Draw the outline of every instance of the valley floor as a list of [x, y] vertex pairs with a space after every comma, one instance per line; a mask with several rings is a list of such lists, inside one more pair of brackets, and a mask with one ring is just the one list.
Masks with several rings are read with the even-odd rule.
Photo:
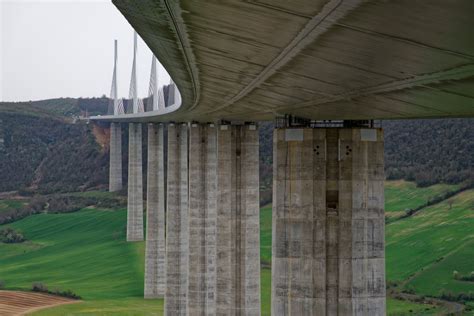
[[[144, 243], [125, 243], [126, 210], [122, 209], [117, 210], [97, 209], [85, 209], [74, 213], [34, 215], [8, 225], [23, 232], [28, 241], [20, 244], [0, 244], [0, 281], [4, 283], [6, 289], [29, 290], [33, 282], [41, 282], [51, 289], [71, 290], [82, 297], [83, 301], [77, 304], [60, 306], [38, 311], [33, 315], [162, 315], [164, 300], [143, 300]], [[436, 204], [423, 208], [414, 215], [402, 219], [396, 218], [386, 226], [386, 257], [389, 292], [393, 294], [404, 292], [413, 293], [421, 303], [421, 297], [439, 296], [442, 291], [454, 294], [467, 293], [474, 290], [474, 282], [461, 281], [452, 277], [454, 271], [467, 276], [474, 268], [474, 190], [467, 190], [457, 194]], [[407, 182], [392, 182], [387, 184], [386, 205], [387, 212], [403, 212], [407, 209], [416, 207], [444, 192], [458, 189], [454, 187], [419, 189]], [[271, 277], [270, 265], [271, 259], [271, 206], [261, 208], [261, 281], [262, 315], [270, 315]], [[387, 302], [387, 314], [391, 316], [412, 315], [446, 315], [449, 311], [449, 305], [424, 304], [388, 297]], [[474, 315], [470, 310], [468, 302], [464, 315]]]

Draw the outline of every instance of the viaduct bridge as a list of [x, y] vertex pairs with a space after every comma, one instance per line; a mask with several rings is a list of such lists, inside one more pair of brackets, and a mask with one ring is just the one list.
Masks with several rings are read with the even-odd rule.
[[[112, 1], [144, 40], [174, 79], [165, 90], [157, 88], [156, 63], [153, 59], [149, 103], [144, 105], [137, 97], [133, 70], [128, 108], [117, 98], [115, 78], [112, 88], [113, 114], [92, 119], [111, 122], [110, 191], [122, 189], [121, 128], [125, 122], [129, 127], [129, 161], [127, 241], [146, 240], [145, 298], [165, 297], [165, 315], [260, 315], [258, 121], [275, 120], [273, 165], [272, 315], [385, 315], [384, 204], [383, 130], [373, 126], [373, 119], [397, 119], [474, 116], [474, 5], [472, 0], [400, 0], [396, 1], [330, 0], [211, 0], [207, 1], [175, 0]], [[147, 210], [146, 235], [143, 228], [142, 126], [148, 125]]]

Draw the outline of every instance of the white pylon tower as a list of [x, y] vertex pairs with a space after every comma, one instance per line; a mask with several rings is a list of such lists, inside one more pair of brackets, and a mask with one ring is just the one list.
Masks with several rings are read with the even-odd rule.
[[180, 105], [182, 101], [181, 98], [181, 96], [176, 84], [173, 81], [174, 87], [175, 103], [176, 105]]
[[177, 104], [181, 104], [181, 96], [178, 90], [176, 85], [170, 76], [170, 81], [168, 93], [168, 106], [176, 105]]
[[110, 95], [110, 99], [112, 100], [113, 104], [113, 115], [125, 114], [124, 113], [123, 101], [120, 99], [118, 99], [117, 76], [117, 65], [118, 55], [117, 40], [115, 40], [114, 43], [114, 65], [112, 83]]
[[161, 111], [165, 109], [165, 102], [164, 98], [163, 87], [161, 87], [158, 91], [158, 110]]
[[152, 104], [152, 109], [153, 111], [158, 110], [158, 104], [157, 89], [158, 91], [157, 83], [158, 85], [157, 78], [156, 59], [154, 55], [152, 55], [152, 60], [150, 78], [149, 89], [148, 96], [151, 100]]
[[152, 103], [152, 110], [155, 111], [160, 111], [164, 109], [165, 107], [164, 97], [162, 88], [158, 89], [158, 80], [157, 65], [157, 61], [156, 57], [152, 54], [152, 60], [150, 78], [149, 91], [148, 95], [150, 99], [151, 97]]
[[133, 60], [132, 69], [131, 80], [130, 84], [129, 97], [132, 101], [132, 105], [133, 113], [145, 112], [144, 111], [143, 102], [142, 102], [138, 99], [137, 84], [136, 64], [137, 42], [137, 34], [138, 33], [134, 32], [134, 49]]

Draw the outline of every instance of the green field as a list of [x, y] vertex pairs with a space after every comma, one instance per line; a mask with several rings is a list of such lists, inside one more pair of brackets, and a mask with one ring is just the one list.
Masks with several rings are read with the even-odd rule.
[[260, 209], [260, 255], [262, 263], [271, 264], [271, 256], [272, 234], [272, 206], [268, 205]]
[[472, 205], [474, 194], [472, 190], [468, 190], [461, 193], [448, 200], [454, 201], [451, 210], [447, 201], [426, 208], [414, 216], [391, 223], [386, 228], [386, 249], [388, 261], [398, 262], [398, 264], [387, 268], [388, 279], [401, 280], [406, 278], [415, 272], [435, 261], [442, 258], [448, 253], [456, 250], [459, 245], [464, 244], [473, 240], [474, 221]]
[[434, 198], [441, 196], [449, 192], [455, 191], [459, 189], [459, 185], [438, 184], [428, 187], [420, 188], [416, 187], [415, 183], [402, 180], [395, 181], [385, 181], [385, 206], [386, 216], [391, 217], [398, 217], [405, 214], [405, 211], [409, 209], [414, 209], [422, 206]]
[[469, 274], [474, 268], [474, 190], [468, 190], [438, 204], [425, 208], [421, 212], [410, 218], [397, 221], [388, 225], [386, 229], [386, 242], [387, 276], [388, 280], [403, 280], [414, 275], [408, 284], [415, 287], [417, 293], [428, 295], [437, 295], [441, 289], [449, 290], [455, 292], [463, 292], [474, 291], [474, 283], [457, 281], [452, 278], [454, 269], [462, 274]]
[[413, 302], [398, 300], [390, 298], [387, 298], [387, 307], [388, 315], [393, 316], [419, 315], [439, 315], [439, 313], [443, 311], [443, 308], [437, 306], [426, 304], [413, 303]]
[[[4, 281], [7, 289], [30, 289], [32, 282], [42, 282], [52, 289], [70, 289], [85, 299], [81, 304], [66, 305], [38, 312], [34, 315], [162, 315], [163, 300], [143, 300], [143, 263], [144, 243], [125, 243], [126, 210], [115, 211], [94, 209], [86, 209], [75, 213], [34, 215], [9, 225], [23, 232], [28, 241], [21, 244], [0, 244], [0, 280]], [[386, 228], [387, 279], [404, 282], [419, 294], [437, 295], [441, 289], [457, 292], [474, 291], [474, 283], [454, 280], [452, 276], [454, 269], [465, 275], [474, 269], [474, 189], [460, 193], [451, 198], [452, 203], [445, 201], [422, 210], [414, 216], [388, 224]], [[429, 315], [439, 313], [442, 309], [428, 305], [388, 299], [387, 303], [388, 315]], [[271, 205], [261, 208], [261, 260], [265, 267], [271, 262]], [[262, 315], [270, 315], [271, 271], [267, 268], [262, 268], [261, 276]], [[409, 188], [413, 191], [424, 190], [420, 194], [426, 197], [426, 189]], [[414, 201], [424, 199], [412, 197]]]
[[[143, 270], [139, 243], [125, 243], [125, 232], [126, 214], [125, 210], [114, 211], [84, 210], [79, 212], [67, 214], [42, 214], [32, 216], [9, 225], [21, 231], [30, 242], [16, 245], [3, 244], [0, 256], [0, 279], [4, 281], [7, 287], [12, 287], [28, 289], [33, 282], [43, 282], [51, 288], [71, 289], [85, 299], [110, 299], [130, 296], [141, 297], [143, 293], [142, 282], [136, 282], [143, 279]], [[13, 256], [9, 255], [10, 249], [18, 254]]]

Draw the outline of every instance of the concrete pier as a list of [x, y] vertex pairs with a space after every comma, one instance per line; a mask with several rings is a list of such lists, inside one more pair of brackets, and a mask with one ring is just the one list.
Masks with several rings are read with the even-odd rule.
[[217, 241], [216, 308], [216, 315], [260, 315], [260, 276], [259, 221], [259, 141], [257, 127], [253, 125], [220, 125], [218, 132], [218, 159], [217, 226], [216, 237]]
[[145, 264], [144, 298], [163, 298], [165, 291], [165, 282], [166, 278], [165, 271], [165, 210], [164, 161], [164, 129], [163, 124], [148, 124], [148, 157], [147, 180], [147, 212]]
[[122, 155], [121, 128], [121, 124], [112, 122], [110, 126], [110, 148], [109, 155], [110, 153], [109, 176], [109, 191], [112, 192], [120, 191], [122, 188]]
[[217, 197], [217, 155], [216, 128], [214, 124], [191, 124], [189, 146], [189, 266], [187, 299], [189, 315], [216, 315], [216, 221], [217, 213], [216, 209]]
[[188, 262], [189, 241], [188, 234], [188, 128], [187, 124], [168, 124], [168, 162], [167, 193], [166, 248], [166, 280], [165, 303], [164, 309], [166, 315], [187, 315]]
[[275, 129], [274, 136], [273, 236], [272, 249], [272, 315], [385, 315], [384, 209], [383, 132], [379, 129], [342, 128], [296, 129]]
[[142, 241], [144, 237], [143, 228], [143, 185], [142, 162], [142, 127], [140, 123], [129, 123], [129, 157], [128, 180], [128, 195], [127, 218], [127, 241]]

